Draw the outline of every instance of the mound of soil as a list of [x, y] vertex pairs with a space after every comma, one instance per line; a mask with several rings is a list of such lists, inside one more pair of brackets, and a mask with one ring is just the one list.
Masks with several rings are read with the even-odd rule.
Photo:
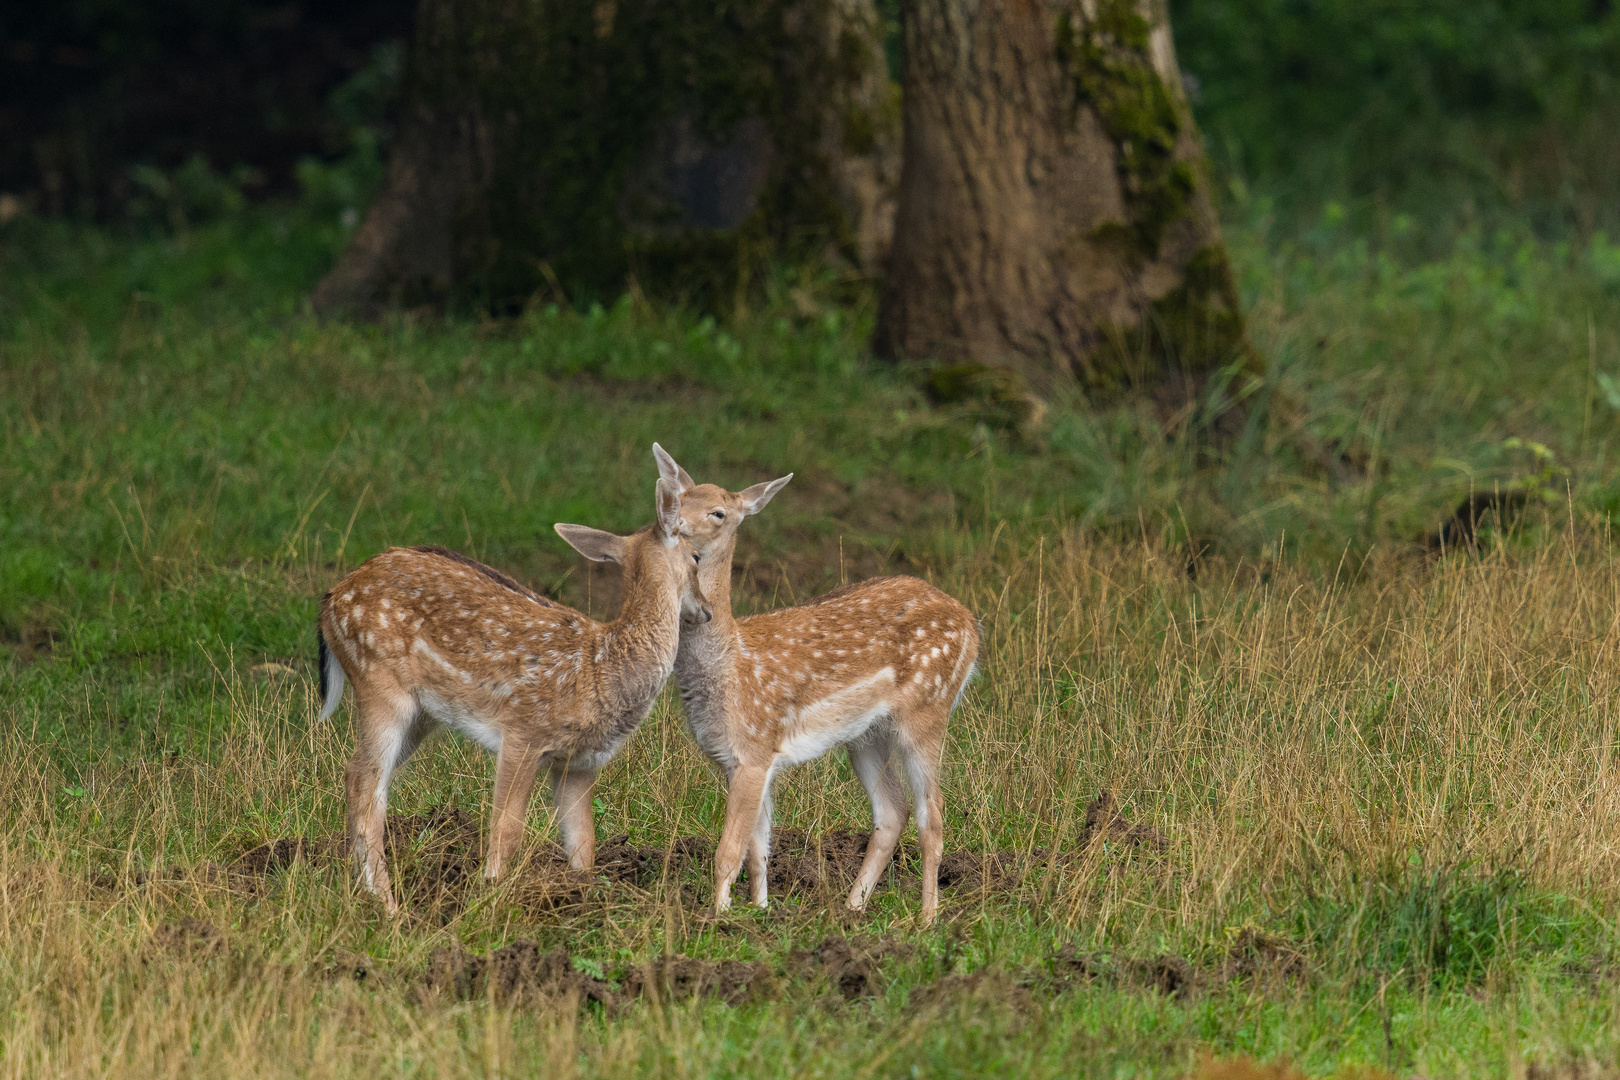
[[686, 836], [677, 838], [667, 847], [637, 847], [630, 844], [628, 834], [621, 834], [598, 846], [594, 871], [612, 881], [646, 887], [657, 882], [667, 872], [673, 877], [688, 868], [709, 863], [713, 843], [702, 837]]
[[1127, 964], [1127, 970], [1136, 983], [1153, 989], [1168, 997], [1183, 998], [1194, 988], [1198, 972], [1188, 960], [1175, 954], [1165, 954], [1146, 960], [1133, 961]]
[[788, 957], [787, 972], [802, 978], [824, 980], [847, 1000], [876, 995], [881, 988], [880, 962], [890, 957], [907, 958], [915, 954], [915, 947], [886, 937], [853, 941], [840, 936], [829, 936], [811, 950], [795, 950]]
[[1168, 838], [1150, 826], [1132, 824], [1119, 812], [1117, 800], [1112, 792], [1104, 790], [1089, 804], [1081, 840], [1083, 848], [1097, 841], [1110, 841], [1162, 851], [1168, 848]]
[[1188, 960], [1178, 955], [1166, 953], [1152, 958], [1128, 958], [1120, 960], [1101, 955], [1081, 953], [1071, 944], [1063, 947], [1049, 958], [1048, 965], [1052, 982], [1059, 988], [1069, 985], [1101, 981], [1108, 984], [1155, 990], [1167, 996], [1182, 998], [1201, 981], [1202, 973]]
[[1105, 959], [1091, 954], [1080, 953], [1073, 944], [1067, 944], [1056, 952], [1049, 960], [1052, 976], [1059, 984], [1088, 983], [1095, 979], [1108, 977], [1114, 972]]
[[1014, 853], [1006, 851], [979, 853], [958, 851], [943, 854], [939, 869], [939, 884], [941, 888], [964, 886], [982, 890], [999, 891], [1017, 884], [1019, 876], [1016, 872], [1018, 861]]
[[813, 836], [791, 828], [774, 833], [767, 874], [770, 891], [777, 896], [801, 894], [834, 894], [848, 891], [859, 871], [870, 837], [870, 833], [844, 830], [833, 830]]
[[1167, 953], [1153, 958], [1112, 959], [1106, 956], [1079, 952], [1073, 944], [1065, 945], [1049, 958], [1050, 979], [1058, 987], [1100, 980], [1113, 984], [1154, 990], [1177, 999], [1211, 983], [1238, 980], [1253, 980], [1262, 989], [1302, 981], [1309, 974], [1306, 950], [1286, 940], [1249, 927], [1235, 938], [1225, 957], [1217, 964], [1201, 968], [1179, 955]]
[[244, 852], [229, 864], [229, 871], [236, 876], [260, 877], [288, 869], [299, 860], [311, 863], [329, 861], [341, 851], [340, 847], [335, 850], [330, 840], [293, 837], [266, 842]]
[[574, 970], [566, 950], [560, 947], [543, 953], [533, 941], [519, 940], [485, 955], [470, 954], [458, 946], [437, 950], [429, 958], [423, 981], [428, 990], [458, 1000], [490, 997], [502, 1005], [528, 1004], [540, 999], [576, 994], [581, 1002], [594, 1001], [608, 1006], [616, 1000], [611, 985]]
[[715, 997], [732, 1006], [773, 996], [775, 988], [769, 967], [764, 962], [736, 960], [705, 960], [680, 956], [671, 956], [653, 961], [631, 970], [623, 982], [622, 990], [626, 1000], [650, 995], [659, 1000], [682, 1000], [697, 997]]
[[1305, 951], [1284, 939], [1251, 927], [1243, 930], [1234, 940], [1220, 968], [1221, 977], [1228, 980], [1239, 979], [1251, 979], [1263, 985], [1279, 982], [1299, 981], [1307, 974], [1307, 959]]

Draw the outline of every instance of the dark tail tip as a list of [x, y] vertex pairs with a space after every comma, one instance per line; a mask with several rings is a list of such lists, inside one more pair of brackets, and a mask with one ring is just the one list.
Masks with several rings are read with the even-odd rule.
[[319, 699], [324, 702], [328, 692], [328, 676], [327, 663], [329, 650], [323, 634], [317, 629], [318, 651], [317, 663], [319, 686]]

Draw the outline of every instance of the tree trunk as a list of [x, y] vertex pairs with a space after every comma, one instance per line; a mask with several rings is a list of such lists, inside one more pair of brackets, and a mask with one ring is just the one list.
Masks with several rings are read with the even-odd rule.
[[904, 154], [895, 237], [874, 344], [881, 355], [1014, 369], [1038, 389], [1075, 378], [1090, 393], [1142, 384], [1185, 401], [1219, 371], [1258, 370], [1210, 202], [1200, 140], [1181, 87], [1164, 0], [904, 0]]
[[382, 190], [344, 254], [311, 298], [319, 312], [460, 297], [500, 306], [559, 291], [572, 300], [610, 299], [633, 281], [642, 291], [712, 306], [732, 299], [758, 282], [770, 261], [829, 257], [872, 273], [887, 253], [898, 176], [899, 105], [883, 59], [881, 23], [870, 0], [600, 0], [420, 0], [417, 31], [408, 62], [404, 118]]

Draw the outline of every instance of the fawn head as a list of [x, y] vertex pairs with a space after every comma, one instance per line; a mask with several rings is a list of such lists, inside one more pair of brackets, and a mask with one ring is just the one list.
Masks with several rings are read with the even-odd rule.
[[653, 449], [659, 466], [661, 481], [672, 484], [681, 496], [681, 535], [688, 539], [696, 553], [701, 556], [729, 541], [744, 518], [760, 512], [793, 477], [792, 473], [772, 481], [754, 485], [740, 492], [732, 492], [713, 484], [697, 484], [656, 442]]
[[593, 561], [617, 563], [625, 567], [627, 574], [651, 571], [657, 579], [680, 583], [680, 604], [682, 621], [706, 624], [712, 617], [712, 607], [700, 588], [698, 577], [698, 554], [689, 540], [682, 535], [682, 497], [677, 485], [660, 477], [656, 490], [657, 515], [653, 524], [627, 537], [578, 525], [559, 523], [554, 526], [556, 532], [580, 554]]

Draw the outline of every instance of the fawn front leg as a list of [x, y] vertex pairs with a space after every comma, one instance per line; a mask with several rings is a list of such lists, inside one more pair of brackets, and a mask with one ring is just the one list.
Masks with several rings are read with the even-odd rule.
[[748, 850], [747, 861], [751, 884], [751, 901], [756, 907], [764, 908], [768, 906], [768, 871], [773, 811], [769, 777], [767, 776]]
[[485, 872], [486, 880], [498, 880], [521, 841], [524, 830], [527, 809], [540, 764], [541, 753], [509, 736], [503, 743], [497, 757], [489, 848]]
[[573, 763], [567, 763], [552, 769], [553, 796], [564, 850], [571, 867], [578, 869], [593, 868], [595, 848], [594, 835], [593, 798], [595, 772]]
[[716, 857], [716, 911], [729, 910], [731, 886], [741, 870], [743, 859], [756, 825], [769, 778], [770, 767], [739, 765], [733, 772], [728, 796], [726, 817]]

